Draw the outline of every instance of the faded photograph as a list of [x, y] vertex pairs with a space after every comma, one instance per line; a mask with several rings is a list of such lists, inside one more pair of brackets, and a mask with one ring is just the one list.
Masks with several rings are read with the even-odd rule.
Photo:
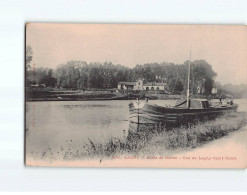
[[66, 24], [44, 23], [27, 23], [26, 28], [25, 93], [25, 164], [29, 166], [117, 167], [206, 168], [247, 168], [247, 163], [247, 51], [247, 26], [219, 25], [174, 25], [142, 24]]

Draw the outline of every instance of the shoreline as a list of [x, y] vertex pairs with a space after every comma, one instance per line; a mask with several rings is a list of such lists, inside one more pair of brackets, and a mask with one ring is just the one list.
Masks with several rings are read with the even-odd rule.
[[[40, 88], [34, 89], [30, 88], [26, 88], [25, 93], [25, 102], [58, 101], [99, 101], [122, 100], [136, 100], [137, 98], [144, 101], [146, 97], [150, 100], [174, 100], [178, 99], [185, 98], [185, 95], [181, 94], [168, 94], [168, 92], [160, 91], [123, 91], [119, 92], [118, 90], [114, 89], [104, 89], [70, 90], [63, 89], [47, 88]], [[191, 95], [191, 98], [200, 99], [213, 99], [218, 98], [214, 95], [207, 95], [198, 94], [194, 95]], [[243, 99], [241, 98], [233, 98], [236, 99]]]
[[107, 90], [80, 90], [76, 91], [70, 90], [62, 90], [40, 89], [31, 89], [33, 90], [27, 89], [25, 95], [26, 102], [45, 101], [98, 101], [121, 100], [134, 100], [138, 99], [143, 100], [147, 98], [151, 100], [162, 100], [179, 99], [185, 96], [181, 95], [173, 94], [173, 95], [158, 91], [146, 92], [148, 91], [127, 91], [119, 92], [115, 90], [111, 89]]
[[[58, 101], [112, 101], [119, 100], [117, 101], [122, 100], [136, 100], [136, 98], [115, 98], [109, 99], [105, 98], [99, 99], [101, 98], [87, 99], [72, 99], [74, 98], [68, 99], [63, 99], [51, 98], [41, 99], [37, 98], [35, 99], [26, 99], [26, 102], [41, 102]], [[181, 99], [179, 98], [168, 98], [164, 99], [148, 99], [151, 100], [172, 100]], [[145, 99], [141, 99], [139, 100], [143, 100]]]
[[[75, 161], [85, 162], [85, 159], [90, 160], [102, 160], [106, 161], [111, 159], [118, 160], [123, 160], [123, 157], [128, 156], [128, 160], [136, 156], [145, 156], [145, 159], [154, 160], [152, 156], [162, 156], [175, 157], [180, 155], [190, 157], [195, 156], [198, 150], [207, 151], [207, 148], [214, 148], [214, 145], [218, 143], [230, 143], [228, 142], [224, 142], [225, 139], [233, 139], [234, 136], [244, 133], [246, 136], [246, 130], [247, 124], [246, 113], [235, 113], [235, 116], [231, 115], [222, 116], [214, 120], [196, 124], [188, 128], [182, 127], [175, 128], [171, 130], [167, 130], [166, 128], [154, 129], [151, 127], [148, 129], [143, 129], [144, 131], [131, 135], [125, 139], [120, 139], [115, 137], [107, 138], [104, 143], [100, 143], [91, 139], [87, 142], [81, 145], [79, 151], [78, 149], [70, 150], [70, 147], [66, 147], [66, 143], [61, 143], [60, 147], [56, 148], [50, 148], [48, 147], [36, 156], [40, 162], [44, 160], [52, 158], [53, 159], [50, 163], [56, 163], [62, 159], [66, 161], [64, 165], [66, 166]], [[218, 145], [218, 153], [216, 152], [212, 155], [203, 155], [203, 157], [214, 156], [218, 156], [222, 149]], [[28, 153], [27, 165], [29, 165], [32, 160], [32, 154]], [[220, 124], [222, 123], [227, 125], [223, 127]], [[230, 119], [236, 119], [234, 120], [228, 120]], [[62, 149], [60, 149], [62, 145]]]
[[172, 154], [183, 152], [181, 151], [189, 152], [193, 149], [198, 149], [216, 140], [219, 140], [230, 135], [232, 133], [240, 131], [244, 129], [245, 131], [247, 124], [247, 118], [245, 112], [238, 112], [233, 114], [227, 114], [219, 117], [214, 120], [207, 121], [198, 123], [188, 127], [181, 126], [170, 129], [166, 129], [166, 127], [162, 127], [156, 126], [151, 127], [143, 126], [142, 130], [136, 133], [130, 134], [127, 137], [124, 141], [113, 137], [106, 141], [106, 143], [104, 144], [99, 143], [89, 140], [88, 149], [89, 153], [84, 153], [85, 156], [95, 158], [95, 157], [104, 158], [111, 158], [111, 156], [132, 155], [146, 156], [155, 155], [164, 155], [168, 153], [174, 153]]

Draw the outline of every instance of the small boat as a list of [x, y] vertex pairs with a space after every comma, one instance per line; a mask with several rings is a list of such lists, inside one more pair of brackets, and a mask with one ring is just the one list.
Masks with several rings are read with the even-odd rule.
[[[208, 100], [204, 99], [194, 99], [190, 98], [189, 90], [190, 72], [190, 61], [189, 59], [188, 72], [188, 78], [187, 95], [187, 99], [178, 99], [173, 106], [166, 106], [158, 105], [154, 103], [149, 103], [147, 99], [144, 101], [140, 101], [138, 100], [129, 104], [129, 117], [130, 125], [137, 124], [138, 128], [140, 124], [159, 124], [169, 126], [180, 125], [184, 125], [189, 123], [193, 123], [199, 120], [206, 120], [213, 119], [220, 115], [231, 112], [236, 112], [238, 105], [233, 103], [232, 101], [222, 105], [221, 98], [217, 105], [212, 103]], [[136, 131], [136, 128], [134, 128], [134, 131]]]

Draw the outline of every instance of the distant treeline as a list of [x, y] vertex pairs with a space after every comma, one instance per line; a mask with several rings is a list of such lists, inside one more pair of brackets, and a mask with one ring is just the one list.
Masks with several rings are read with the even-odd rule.
[[[187, 88], [187, 76], [188, 60], [182, 64], [177, 64], [164, 62], [160, 63], [150, 63], [141, 65], [137, 64], [134, 68], [129, 68], [122, 65], [116, 64], [109, 62], [99, 63], [101, 62], [89, 63], [82, 61], [69, 61], [65, 64], [61, 64], [55, 69], [41, 68], [37, 68], [31, 65], [33, 53], [31, 46], [27, 44], [26, 51], [26, 86], [40, 85], [44, 87], [59, 87], [71, 89], [110, 89], [117, 88], [117, 84], [121, 81], [136, 81], [143, 78], [144, 82], [163, 82], [168, 84], [166, 89], [174, 93], [180, 94], [185, 92]], [[236, 97], [247, 97], [247, 85], [237, 85], [227, 84], [222, 86], [219, 82], [214, 82], [214, 79], [217, 74], [212, 70], [212, 66], [204, 60], [196, 60], [191, 62], [190, 86], [194, 94], [198, 93], [207, 95], [211, 93], [212, 88], [216, 86], [219, 95], [229, 93]]]
[[216, 82], [215, 85], [218, 89], [219, 94], [226, 95], [226, 96], [230, 95], [234, 98], [247, 98], [247, 84], [237, 84], [239, 85], [228, 84], [222, 85], [218, 82]]
[[[138, 79], [142, 79], [146, 82], [162, 82], [167, 83], [167, 90], [171, 91], [175, 93], [180, 93], [186, 90], [187, 82], [187, 76], [188, 60], [183, 64], [177, 65], [173, 63], [169, 63], [165, 62], [161, 63], [152, 63], [141, 65], [137, 65], [133, 68], [129, 68], [121, 65], [115, 65], [110, 62], [98, 63], [100, 62], [88, 63], [81, 61], [70, 61], [65, 64], [61, 64], [54, 70], [42, 68], [35, 69], [35, 76], [32, 70], [28, 70], [27, 77], [30, 83], [34, 83], [34, 82], [48, 86], [60, 86], [64, 88], [82, 89], [89, 88], [108, 89], [117, 88], [117, 84], [121, 81], [135, 81]], [[210, 94], [214, 83], [214, 78], [216, 75], [211, 66], [204, 60], [198, 60], [191, 62], [191, 79], [190, 84], [194, 93], [199, 93]]]

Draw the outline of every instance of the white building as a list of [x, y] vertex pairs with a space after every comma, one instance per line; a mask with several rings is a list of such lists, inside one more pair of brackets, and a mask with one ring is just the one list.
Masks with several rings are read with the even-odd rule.
[[213, 94], [217, 94], [218, 90], [217, 92], [217, 88], [213, 87], [211, 93]]
[[150, 90], [159, 90], [159, 91], [163, 90], [164, 91], [166, 87], [167, 84], [165, 83], [159, 83], [153, 82], [149, 82], [143, 85], [144, 90], [143, 88], [143, 90], [149, 91]]
[[144, 90], [148, 91], [151, 90], [155, 90], [164, 91], [166, 88], [167, 84], [165, 83], [163, 83], [149, 82], [145, 84], [144, 85], [142, 80], [139, 80], [135, 82], [119, 82], [118, 85], [118, 89], [121, 90]]

